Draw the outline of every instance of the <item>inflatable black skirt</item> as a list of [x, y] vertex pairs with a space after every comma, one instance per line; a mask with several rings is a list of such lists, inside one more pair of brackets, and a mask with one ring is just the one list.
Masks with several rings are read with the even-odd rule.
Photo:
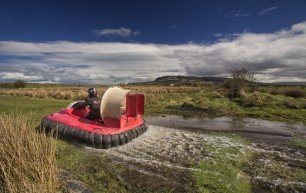
[[82, 144], [92, 147], [101, 149], [102, 148], [107, 148], [116, 147], [120, 145], [123, 145], [129, 142], [133, 139], [141, 135], [147, 131], [147, 126], [146, 122], [129, 130], [116, 134], [99, 134], [85, 131], [81, 129], [73, 127], [68, 126], [62, 123], [52, 121], [45, 117], [41, 122], [40, 131], [48, 133], [52, 133], [54, 137], [62, 139], [69, 141], [76, 141]]

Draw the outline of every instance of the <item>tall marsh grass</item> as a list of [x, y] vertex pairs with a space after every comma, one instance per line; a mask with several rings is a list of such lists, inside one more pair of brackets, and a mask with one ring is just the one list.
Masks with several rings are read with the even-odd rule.
[[[12, 89], [0, 89], [0, 95], [18, 96], [22, 96], [42, 98], [51, 98], [67, 100], [84, 100], [87, 96], [87, 87], [56, 87], [52, 88], [45, 87], [47, 88], [34, 88]], [[182, 86], [178, 87], [164, 86], [126, 86], [123, 88], [146, 94], [151, 94], [158, 95], [156, 94], [177, 93], [188, 93], [200, 91], [204, 88], [201, 87], [194, 87]], [[108, 87], [98, 87], [98, 95], [101, 97], [107, 88]]]
[[21, 115], [17, 114], [0, 114], [0, 188], [0, 192], [19, 193], [23, 192], [30, 193], [52, 193], [59, 192], [59, 172], [56, 163], [55, 153], [56, 147], [53, 139], [45, 135], [36, 133], [33, 129], [33, 124], [30, 117], [23, 115]]

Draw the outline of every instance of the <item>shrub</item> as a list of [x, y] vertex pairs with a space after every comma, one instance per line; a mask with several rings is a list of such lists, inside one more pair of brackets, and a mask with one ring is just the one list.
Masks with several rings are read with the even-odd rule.
[[240, 104], [241, 105], [245, 107], [262, 107], [266, 105], [266, 103], [265, 105], [266, 100], [265, 96], [264, 96], [259, 93], [254, 93], [252, 94], [246, 95], [242, 97], [241, 98], [239, 102]]
[[277, 95], [281, 94], [281, 91], [279, 90], [273, 89], [270, 91], [268, 92], [273, 95]]
[[14, 87], [17, 88], [22, 88], [26, 87], [26, 83], [27, 84], [24, 80], [18, 80], [14, 82]]
[[300, 107], [298, 103], [296, 101], [292, 100], [286, 100], [285, 102], [284, 100], [284, 104], [287, 108], [294, 109], [299, 109]]
[[290, 97], [297, 98], [303, 97], [305, 95], [303, 91], [301, 89], [297, 88], [291, 88], [284, 91], [284, 93], [285, 95]]
[[230, 79], [226, 79], [228, 80], [225, 80], [222, 86], [226, 89], [230, 89], [232, 86], [232, 80]]
[[229, 98], [235, 98], [243, 96], [245, 93], [245, 89], [255, 80], [254, 75], [254, 73], [250, 72], [246, 69], [244, 68], [240, 68], [242, 69], [237, 69], [233, 70], [231, 75], [232, 77], [232, 79], [226, 80], [223, 85], [227, 90], [228, 92], [227, 94]]
[[14, 88], [14, 84], [12, 83], [0, 83], [0, 88]]
[[305, 101], [301, 104], [301, 108], [306, 109], [306, 101]]
[[250, 94], [246, 94], [246, 95], [235, 100], [237, 102], [242, 106], [245, 107], [274, 107], [278, 106], [283, 107], [284, 105], [282, 98], [266, 93], [255, 92], [255, 93]]

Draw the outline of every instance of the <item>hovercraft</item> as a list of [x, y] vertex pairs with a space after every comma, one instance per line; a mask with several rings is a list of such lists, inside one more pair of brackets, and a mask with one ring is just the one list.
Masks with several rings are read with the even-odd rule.
[[142, 116], [144, 112], [144, 94], [137, 94], [119, 87], [112, 87], [107, 89], [102, 98], [100, 106], [100, 110], [101, 118], [95, 120], [91, 120], [84, 118], [89, 114], [89, 109], [86, 107], [82, 109], [73, 108], [79, 102], [74, 102], [70, 104], [66, 108], [51, 114], [43, 118], [41, 122], [41, 129], [46, 132], [50, 133], [51, 132], [57, 137], [65, 140], [74, 141], [96, 148], [107, 148], [114, 147], [125, 144], [144, 133], [147, 129], [147, 126]]

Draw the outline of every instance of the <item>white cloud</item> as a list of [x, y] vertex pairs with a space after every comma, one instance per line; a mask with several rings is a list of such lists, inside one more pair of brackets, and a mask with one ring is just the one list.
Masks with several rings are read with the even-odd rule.
[[219, 38], [223, 36], [223, 34], [221, 33], [217, 33], [213, 35], [218, 38]]
[[2, 79], [13, 80], [21, 79], [24, 80], [29, 80], [33, 81], [34, 80], [38, 80], [43, 79], [42, 76], [29, 76], [22, 74], [24, 73], [14, 72], [0, 72], [0, 74], [2, 77]]
[[235, 17], [247, 17], [251, 15], [252, 14], [251, 12], [247, 12], [240, 10], [232, 10], [228, 12], [227, 11], [226, 17], [230, 18]]
[[22, 78], [29, 80], [56, 82], [103, 83], [111, 83], [152, 80], [159, 76], [168, 75], [222, 76], [228, 76], [233, 69], [241, 66], [245, 66], [250, 70], [255, 72], [261, 80], [265, 82], [278, 81], [306, 81], [306, 22], [302, 22], [294, 25], [289, 29], [284, 29], [273, 33], [259, 34], [247, 32], [233, 36], [223, 36], [216, 42], [212, 44], [200, 44], [192, 43], [175, 45], [159, 44], [88, 42], [70, 42], [66, 41], [40, 42], [0, 41], [0, 81], [8, 80], [8, 77]]
[[[9, 72], [23, 72], [29, 76], [38, 74], [43, 76], [45, 81], [78, 82], [97, 82], [101, 83], [138, 81], [151, 80], [161, 75], [174, 74], [183, 74], [184, 68], [179, 65], [178, 59], [174, 58], [172, 51], [162, 45], [146, 44], [118, 43], [78, 42], [72, 42], [62, 41], [42, 43], [7, 41], [0, 41], [0, 71]], [[1, 62], [1, 55], [6, 56], [7, 60]]]
[[257, 14], [260, 16], [262, 16], [270, 14], [271, 12], [279, 8], [279, 6], [274, 6], [266, 9], [264, 9]]
[[94, 30], [93, 32], [98, 35], [101, 36], [120, 36], [122, 37], [135, 36], [140, 34], [140, 31], [132, 31], [131, 29], [122, 27], [120, 28], [114, 29], [110, 29]]

